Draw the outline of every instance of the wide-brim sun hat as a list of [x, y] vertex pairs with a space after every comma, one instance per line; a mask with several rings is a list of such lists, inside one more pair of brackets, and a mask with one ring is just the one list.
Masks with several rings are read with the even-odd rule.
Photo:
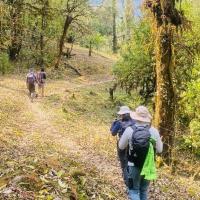
[[148, 110], [149, 109], [144, 106], [140, 106], [136, 108], [135, 112], [131, 112], [130, 114], [131, 118], [137, 121], [143, 122], [150, 123], [152, 119], [152, 117]]
[[127, 106], [121, 106], [119, 112], [117, 114], [121, 115], [126, 114], [130, 114], [131, 112], [130, 108]]

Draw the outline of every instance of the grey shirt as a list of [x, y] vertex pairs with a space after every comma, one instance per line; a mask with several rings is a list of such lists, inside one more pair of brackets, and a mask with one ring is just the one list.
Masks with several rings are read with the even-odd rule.
[[[132, 149], [132, 145], [131, 140], [133, 132], [133, 129], [130, 127], [128, 127], [124, 132], [119, 142], [119, 148], [123, 150], [123, 149], [127, 148], [128, 144], [129, 145], [129, 149]], [[163, 143], [161, 139], [160, 135], [157, 129], [153, 127], [152, 126], [149, 130], [152, 138], [156, 141], [156, 151], [157, 153], [161, 153], [163, 149]], [[148, 124], [142, 123], [136, 123], [135, 126], [147, 125]]]

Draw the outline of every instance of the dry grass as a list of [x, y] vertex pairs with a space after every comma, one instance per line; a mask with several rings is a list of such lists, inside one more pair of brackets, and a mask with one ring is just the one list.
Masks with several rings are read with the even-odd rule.
[[[69, 70], [59, 70], [50, 76], [57, 79], [53, 79], [47, 82], [46, 95], [44, 99], [39, 98], [34, 103], [30, 103], [22, 76], [9, 76], [0, 78], [0, 146], [1, 153], [0, 172], [0, 199], [22, 199], [26, 200], [31, 199], [76, 199], [80, 200], [91, 199], [119, 200], [126, 199], [119, 164], [116, 158], [116, 139], [110, 135], [109, 130], [112, 120], [115, 118], [116, 108], [109, 99], [108, 88], [110, 87], [112, 76], [110, 75], [111, 67], [114, 61], [109, 58], [105, 58], [101, 55], [95, 55], [91, 58], [86, 59], [87, 53], [86, 49], [77, 49], [76, 59], [69, 61], [83, 73], [82, 77], [75, 76], [71, 78], [72, 72]], [[156, 200], [191, 199], [199, 200], [200, 192], [199, 182], [178, 176], [172, 176], [168, 168], [163, 168], [159, 169], [160, 179], [151, 185], [150, 200]]]
[[[96, 162], [96, 158], [92, 156], [89, 163], [87, 156], [88, 152], [81, 149], [82, 148], [73, 137], [74, 129], [69, 129], [69, 123], [73, 126], [69, 120], [66, 124], [66, 118], [61, 119], [65, 114], [59, 107], [64, 98], [62, 89], [58, 91], [63, 82], [59, 81], [48, 84], [48, 96], [46, 100], [38, 99], [32, 105], [26, 95], [23, 81], [16, 79], [14, 85], [12, 79], [6, 78], [1, 81], [1, 119], [0, 126], [6, 130], [1, 133], [1, 138], [0, 142], [2, 151], [1, 155], [0, 176], [0, 199], [55, 199], [56, 197], [62, 199], [124, 199], [122, 194], [120, 194], [112, 184], [112, 181], [108, 181], [103, 173], [99, 173], [99, 170], [96, 165], [92, 165], [92, 162]], [[80, 81], [75, 80], [74, 84], [80, 85]], [[65, 85], [70, 85], [67, 81]], [[53, 94], [53, 90], [58, 94]], [[83, 120], [80, 125], [84, 125]], [[70, 135], [66, 134], [69, 130]], [[62, 126], [64, 124], [67, 126]]]

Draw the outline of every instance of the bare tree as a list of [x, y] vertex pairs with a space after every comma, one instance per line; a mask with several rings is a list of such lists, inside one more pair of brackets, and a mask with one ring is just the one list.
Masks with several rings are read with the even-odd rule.
[[88, 0], [67, 0], [66, 7], [66, 8], [64, 11], [65, 17], [65, 21], [62, 34], [59, 42], [59, 46], [58, 55], [56, 60], [55, 69], [58, 69], [61, 59], [63, 52], [64, 43], [66, 38], [67, 38], [67, 34], [70, 27], [71, 26], [74, 24], [75, 24], [81, 27], [82, 25], [82, 20], [84, 20], [86, 16], [87, 17], [89, 13], [88, 10], [89, 10], [88, 5]]

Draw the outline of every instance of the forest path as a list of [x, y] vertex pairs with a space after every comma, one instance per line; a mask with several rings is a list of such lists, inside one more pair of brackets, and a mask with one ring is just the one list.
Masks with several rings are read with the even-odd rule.
[[[65, 134], [66, 133], [72, 131], [68, 125], [67, 129], [62, 130], [63, 133], [61, 133], [60, 128], [63, 127], [63, 123], [62, 119], [55, 115], [56, 114], [52, 110], [41, 108], [43, 102], [39, 100], [38, 102], [36, 99], [36, 102], [32, 103], [28, 100], [28, 105], [31, 111], [34, 115], [35, 119], [34, 123], [32, 124], [32, 128], [38, 131], [45, 140], [54, 141], [55, 145], [59, 146], [60, 150], [68, 155], [72, 155], [78, 159], [78, 160], [82, 161], [88, 165], [92, 165], [99, 170], [100, 176], [108, 177], [112, 184], [120, 186], [122, 184], [119, 167], [117, 162], [111, 163], [101, 159], [103, 158], [97, 154], [86, 151], [73, 140], [73, 137]], [[77, 89], [89, 87], [106, 83], [113, 81], [111, 80], [103, 80], [101, 81], [93, 82], [68, 88], [68, 89], [72, 91], [76, 91]], [[57, 90], [56, 93], [62, 94], [62, 90]], [[72, 136], [80, 133], [72, 132]], [[53, 81], [49, 87], [53, 84], [55, 87], [56, 85]]]
[[[32, 104], [29, 99], [24, 88], [24, 82], [20, 79], [16, 79], [16, 85], [8, 85], [12, 82], [11, 79], [3, 80], [9, 84], [0, 84], [0, 88], [4, 89], [8, 96], [13, 95], [11, 96], [15, 99], [21, 98], [20, 99], [27, 108], [31, 116], [31, 123], [24, 123], [22, 128], [26, 133], [21, 140], [19, 144], [19, 149], [23, 149], [23, 151], [27, 152], [31, 149], [37, 151], [37, 154], [42, 154], [47, 152], [43, 151], [38, 151], [38, 148], [43, 149], [47, 147], [56, 149], [56, 152], [60, 152], [61, 154], [74, 159], [75, 160], [82, 163], [87, 167], [93, 168], [98, 171], [99, 177], [107, 181], [123, 194], [125, 190], [124, 189], [119, 164], [115, 158], [115, 160], [111, 159], [109, 160], [108, 158], [98, 154], [99, 153], [92, 149], [91, 150], [87, 149], [73, 138], [73, 135], [77, 135], [82, 134], [81, 126], [78, 133], [77, 129], [79, 125], [77, 122], [77, 127], [75, 127], [74, 123], [69, 120], [64, 120], [63, 115], [59, 108], [50, 106], [46, 107], [45, 104], [45, 99], [52, 95], [59, 95], [63, 102], [66, 97], [66, 91], [70, 91], [70, 93], [73, 93], [80, 89], [90, 88], [94, 86], [108, 83], [112, 81], [111, 77], [104, 80], [96, 81], [82, 81], [74, 83], [67, 81], [50, 81], [47, 85], [46, 89], [47, 97], [35, 99]], [[87, 124], [87, 119], [83, 122]], [[19, 121], [23, 121], [23, 119], [19, 119]], [[37, 156], [41, 157], [44, 155], [39, 155]], [[109, 132], [105, 134], [109, 134]]]
[[[74, 80], [60, 80], [49, 81], [46, 86], [46, 96], [43, 98], [37, 98], [32, 104], [28, 97], [23, 78], [9, 77], [1, 77], [0, 82], [0, 148], [1, 152], [0, 173], [0, 200], [37, 200], [48, 199], [47, 195], [55, 196], [55, 198], [48, 198], [57, 200], [81, 199], [79, 198], [65, 198], [66, 193], [62, 194], [63, 182], [69, 186], [69, 194], [74, 192], [73, 188], [74, 178], [71, 182], [72, 172], [75, 170], [85, 174], [84, 180], [86, 181], [85, 190], [80, 192], [86, 193], [90, 192], [89, 198], [84, 199], [95, 199], [100, 193], [101, 199], [110, 200], [126, 200], [125, 190], [118, 161], [116, 158], [116, 139], [109, 134], [109, 127], [115, 111], [109, 99], [109, 95], [107, 89], [110, 85], [111, 77], [88, 80], [84, 77]], [[154, 200], [177, 200], [177, 196], [181, 200], [189, 199], [199, 200], [199, 183], [177, 175], [171, 175], [169, 168], [165, 167], [159, 171], [160, 178], [152, 184], [150, 188], [149, 199]], [[21, 187], [15, 185], [16, 180], [21, 184], [29, 185], [28, 190], [22, 191]], [[65, 177], [52, 176], [52, 171], [55, 172], [65, 171]], [[10, 198], [5, 198], [5, 196], [10, 196]]]

